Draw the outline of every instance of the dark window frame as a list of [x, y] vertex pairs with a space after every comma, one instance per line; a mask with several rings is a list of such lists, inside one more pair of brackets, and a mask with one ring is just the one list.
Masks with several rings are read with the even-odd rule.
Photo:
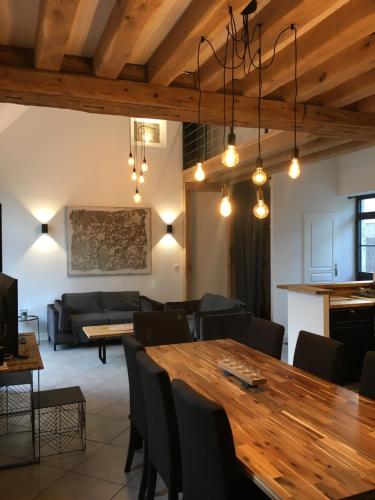
[[375, 219], [375, 211], [371, 212], [361, 212], [361, 202], [366, 199], [375, 198], [375, 193], [371, 194], [365, 195], [355, 197], [356, 201], [356, 217], [355, 221], [356, 227], [356, 278], [358, 281], [367, 280], [373, 280], [373, 274], [361, 271], [361, 221], [368, 219]]

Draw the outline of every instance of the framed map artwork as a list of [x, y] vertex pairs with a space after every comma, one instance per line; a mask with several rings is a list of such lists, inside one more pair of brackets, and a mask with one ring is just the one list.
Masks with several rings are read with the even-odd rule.
[[67, 207], [66, 214], [68, 275], [73, 276], [96, 275], [143, 274], [151, 274], [151, 208], [116, 208], [94, 207]]

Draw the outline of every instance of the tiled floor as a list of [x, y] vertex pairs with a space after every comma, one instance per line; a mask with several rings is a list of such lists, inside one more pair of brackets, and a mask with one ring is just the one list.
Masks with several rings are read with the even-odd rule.
[[[141, 452], [137, 454], [133, 470], [128, 474], [124, 474], [123, 469], [127, 452], [129, 423], [129, 401], [128, 382], [123, 350], [119, 344], [107, 347], [107, 364], [103, 365], [98, 358], [97, 348], [93, 347], [67, 348], [59, 347], [56, 353], [46, 341], [41, 342], [41, 351], [45, 367], [40, 376], [41, 390], [46, 389], [79, 385], [84, 393], [87, 403], [87, 448], [85, 452], [75, 452], [43, 458], [40, 464], [4, 470], [0, 470], [0, 500], [87, 500], [136, 500], [140, 476]], [[160, 482], [157, 488], [161, 500], [166, 491], [164, 485]]]

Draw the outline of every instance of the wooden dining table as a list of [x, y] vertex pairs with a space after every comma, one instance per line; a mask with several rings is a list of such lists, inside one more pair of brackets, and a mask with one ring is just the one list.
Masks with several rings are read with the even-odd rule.
[[[246, 472], [271, 498], [294, 499], [333, 499], [352, 498], [375, 499], [375, 402], [345, 388], [328, 382], [230, 339], [148, 347], [147, 352], [155, 361], [167, 370], [171, 379], [180, 378], [200, 393], [222, 405], [228, 414], [234, 438], [237, 457]], [[235, 378], [226, 376], [218, 366], [218, 362], [229, 355], [258, 370], [267, 380], [265, 384], [256, 388], [244, 389]]]

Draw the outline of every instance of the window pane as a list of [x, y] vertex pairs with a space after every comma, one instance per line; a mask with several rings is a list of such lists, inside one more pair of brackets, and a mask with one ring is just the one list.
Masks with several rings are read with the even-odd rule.
[[369, 198], [361, 200], [361, 206], [360, 211], [363, 212], [371, 212], [375, 211], [375, 197], [373, 198]]
[[361, 247], [361, 267], [360, 271], [363, 272], [371, 273], [371, 274], [375, 272], [375, 246], [368, 247], [364, 246], [365, 247]]
[[375, 245], [375, 219], [365, 219], [360, 222], [361, 241], [360, 242], [361, 245]]

